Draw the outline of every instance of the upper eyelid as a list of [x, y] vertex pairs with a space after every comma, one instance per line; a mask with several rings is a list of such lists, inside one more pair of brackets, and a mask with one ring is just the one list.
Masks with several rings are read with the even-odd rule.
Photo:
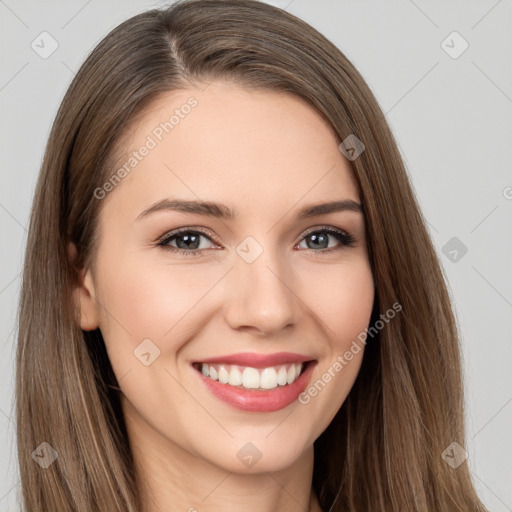
[[306, 236], [307, 235], [313, 233], [317, 231], [321, 231], [325, 230], [327, 231], [331, 230], [333, 231], [342, 232], [348, 234], [348, 233], [345, 229], [334, 227], [336, 226], [324, 225], [318, 225], [320, 226], [315, 226], [311, 228], [309, 228], [304, 232], [302, 236]]

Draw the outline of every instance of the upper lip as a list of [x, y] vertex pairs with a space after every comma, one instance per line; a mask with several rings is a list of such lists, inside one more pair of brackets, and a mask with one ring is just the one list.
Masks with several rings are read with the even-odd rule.
[[223, 363], [256, 368], [264, 368], [289, 363], [301, 363], [315, 359], [310, 356], [295, 353], [283, 352], [278, 353], [270, 354], [246, 353], [238, 353], [194, 361], [194, 363], [219, 364]]

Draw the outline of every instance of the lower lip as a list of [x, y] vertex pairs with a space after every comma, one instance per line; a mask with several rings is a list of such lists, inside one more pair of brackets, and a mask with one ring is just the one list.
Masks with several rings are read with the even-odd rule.
[[197, 370], [193, 369], [201, 378], [209, 390], [218, 398], [231, 406], [241, 410], [253, 412], [274, 412], [284, 408], [296, 401], [300, 393], [304, 391], [310, 378], [316, 362], [311, 361], [296, 381], [291, 384], [284, 386], [279, 386], [275, 389], [264, 391], [248, 390], [221, 383], [205, 376]]

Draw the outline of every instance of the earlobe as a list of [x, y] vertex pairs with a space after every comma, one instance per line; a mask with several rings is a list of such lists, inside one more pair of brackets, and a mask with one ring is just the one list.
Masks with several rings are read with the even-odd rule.
[[72, 291], [72, 295], [76, 312], [76, 319], [82, 330], [90, 331], [99, 327], [99, 316], [91, 270], [89, 269], [78, 268], [76, 264], [78, 252], [75, 245], [70, 241], [67, 248], [68, 256], [72, 265], [76, 269], [77, 281]]

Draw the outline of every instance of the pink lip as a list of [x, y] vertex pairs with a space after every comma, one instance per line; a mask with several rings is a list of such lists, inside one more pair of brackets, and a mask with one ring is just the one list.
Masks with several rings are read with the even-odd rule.
[[240, 353], [206, 359], [194, 362], [196, 363], [219, 364], [223, 363], [256, 368], [264, 368], [289, 363], [296, 363], [310, 361], [314, 359], [313, 357], [294, 353], [281, 352], [272, 354]]
[[[274, 389], [265, 391], [249, 390], [221, 383], [205, 376], [196, 369], [194, 370], [212, 394], [232, 407], [249, 412], [272, 412], [280, 410], [295, 402], [300, 394], [307, 386], [316, 363], [316, 361], [309, 362], [304, 370], [297, 380], [290, 385], [280, 386]], [[218, 358], [214, 360], [210, 360], [213, 364]], [[227, 362], [224, 358], [222, 362]]]

